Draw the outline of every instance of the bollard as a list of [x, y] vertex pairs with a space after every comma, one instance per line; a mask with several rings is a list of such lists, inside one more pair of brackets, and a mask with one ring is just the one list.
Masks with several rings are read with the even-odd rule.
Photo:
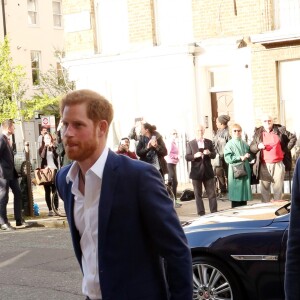
[[26, 168], [27, 186], [28, 204], [28, 215], [32, 217], [34, 216], [33, 203], [33, 194], [32, 190], [31, 171], [30, 157], [29, 148], [29, 143], [27, 140], [25, 143], [25, 150]]

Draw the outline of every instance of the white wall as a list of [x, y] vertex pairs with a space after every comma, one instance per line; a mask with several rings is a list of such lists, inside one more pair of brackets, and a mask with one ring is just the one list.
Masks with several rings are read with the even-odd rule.
[[164, 50], [158, 51], [142, 55], [126, 55], [119, 57], [97, 58], [73, 61], [66, 61], [64, 65], [68, 68], [72, 80], [76, 80], [77, 84], [77, 88], [87, 88], [95, 90], [107, 97], [113, 103], [115, 112], [114, 122], [116, 133], [119, 138], [127, 135], [134, 124], [135, 117], [143, 117], [148, 122], [157, 126], [157, 130], [166, 137], [172, 128], [176, 128], [179, 132], [184, 133], [190, 131], [193, 127], [195, 100], [195, 91], [193, 57], [186, 51], [168, 53]]

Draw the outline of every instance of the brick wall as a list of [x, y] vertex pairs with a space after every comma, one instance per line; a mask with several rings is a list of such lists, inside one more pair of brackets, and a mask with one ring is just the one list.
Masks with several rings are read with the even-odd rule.
[[280, 110], [279, 103], [278, 80], [278, 62], [293, 59], [300, 59], [300, 46], [289, 46], [270, 49], [266, 49], [265, 47], [257, 45], [253, 47], [252, 54], [252, 69], [253, 91], [253, 98], [254, 102], [256, 123], [259, 124], [259, 114], [262, 112], [268, 112], [279, 119], [279, 114]]
[[128, 12], [129, 34], [129, 43], [136, 43], [148, 41], [153, 41], [154, 30], [153, 23], [154, 22], [153, 15], [153, 4], [151, 0], [138, 0], [140, 1], [132, 0], [128, 0]]
[[82, 31], [75, 32], [65, 33], [65, 52], [67, 53], [87, 51], [90, 50], [90, 51], [94, 49], [95, 41], [93, 27], [93, 17], [94, 13], [93, 9], [92, 0], [65, 0], [61, 3], [63, 3], [63, 15], [67, 15], [79, 13], [83, 11], [91, 11], [91, 29]]
[[[207, 1], [193, 0], [193, 17], [194, 35], [196, 40], [200, 39], [222, 37], [237, 35], [248, 36], [251, 34], [260, 33], [264, 31], [271, 26], [269, 18], [270, 13], [269, 0], [265, 1], [261, 0], [229, 0]], [[236, 3], [236, 8], [235, 10], [234, 3]]]

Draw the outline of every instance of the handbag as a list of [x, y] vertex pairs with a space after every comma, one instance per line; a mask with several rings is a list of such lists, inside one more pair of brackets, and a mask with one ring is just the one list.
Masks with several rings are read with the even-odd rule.
[[56, 173], [56, 169], [52, 168], [46, 168], [44, 169], [38, 168], [34, 171], [36, 182], [39, 185], [47, 185], [54, 184], [55, 177]]
[[247, 172], [246, 171], [244, 162], [240, 162], [238, 163], [237, 163], [233, 165], [232, 164], [234, 178], [240, 178], [246, 176], [247, 176]]
[[195, 199], [195, 195], [193, 190], [187, 189], [185, 189], [182, 193], [182, 195], [180, 197], [180, 201], [189, 201]]
[[212, 160], [212, 165], [214, 168], [219, 167], [221, 167], [221, 163], [220, 156], [217, 152], [215, 159]]

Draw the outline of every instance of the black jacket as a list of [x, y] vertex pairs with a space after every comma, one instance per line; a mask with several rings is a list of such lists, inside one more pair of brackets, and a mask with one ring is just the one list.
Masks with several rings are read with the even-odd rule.
[[18, 175], [15, 168], [14, 161], [14, 155], [13, 150], [9, 145], [6, 135], [2, 134], [0, 136], [0, 178], [6, 179], [7, 180], [11, 180], [14, 178], [18, 177]]
[[[278, 124], [273, 124], [273, 129], [274, 133], [278, 135], [280, 140], [281, 147], [284, 154], [283, 162], [285, 166], [285, 171], [290, 171], [292, 166], [292, 161], [291, 150], [296, 143], [297, 139], [295, 134], [293, 134], [286, 130], [285, 126]], [[263, 126], [256, 128], [255, 127], [253, 139], [250, 145], [250, 151], [256, 155], [255, 162], [253, 166], [253, 172], [257, 179], [259, 179], [259, 175], [261, 155], [261, 151], [258, 147], [258, 144], [262, 142], [262, 134], [265, 129]]]
[[158, 146], [155, 148], [153, 147], [147, 148], [148, 143], [150, 139], [148, 137], [144, 136], [140, 136], [140, 138], [138, 144], [136, 148], [136, 154], [139, 156], [140, 160], [150, 163], [152, 163], [151, 158], [151, 151], [152, 153], [155, 151], [157, 155], [161, 171], [163, 174], [167, 174], [168, 172], [166, 160], [163, 158], [168, 154], [167, 149], [161, 135], [156, 131], [152, 134], [156, 136]]
[[216, 153], [211, 140], [207, 139], [204, 139], [204, 149], [208, 149], [211, 153], [208, 155], [204, 155], [203, 159], [200, 157], [195, 159], [193, 155], [199, 151], [198, 147], [198, 143], [196, 139], [194, 139], [187, 144], [185, 160], [186, 159], [187, 161], [191, 161], [191, 167], [190, 178], [193, 180], [201, 180], [205, 181], [209, 179], [214, 178], [214, 174], [211, 162], [211, 159], [213, 159], [216, 157]]

